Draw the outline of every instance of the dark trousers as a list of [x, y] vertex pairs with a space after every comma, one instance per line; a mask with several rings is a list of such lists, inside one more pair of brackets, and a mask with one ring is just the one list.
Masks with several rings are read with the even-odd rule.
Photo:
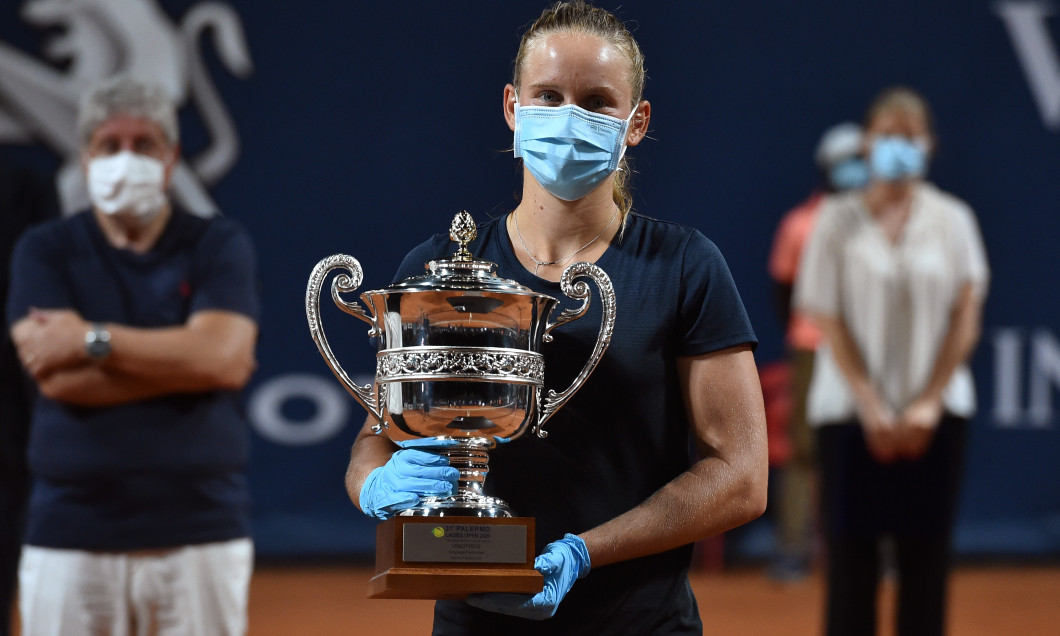
[[830, 636], [875, 636], [877, 623], [876, 602], [881, 569], [880, 541], [886, 537], [893, 538], [898, 578], [898, 614], [896, 622], [899, 636], [940, 635], [945, 632], [946, 593], [951, 549], [951, 535], [960, 485], [968, 421], [947, 415], [941, 422], [925, 455], [914, 461], [903, 460], [886, 466], [878, 464], [868, 453], [860, 425], [855, 422], [824, 426], [817, 430], [818, 454], [821, 472], [821, 497], [822, 523], [826, 541], [828, 590], [827, 594], [826, 633]]

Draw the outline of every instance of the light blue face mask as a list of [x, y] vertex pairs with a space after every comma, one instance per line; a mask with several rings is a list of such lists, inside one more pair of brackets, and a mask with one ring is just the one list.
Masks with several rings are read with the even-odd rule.
[[858, 157], [853, 157], [837, 163], [829, 172], [828, 177], [833, 188], [837, 191], [862, 188], [869, 182], [869, 169], [865, 161]]
[[583, 198], [617, 169], [625, 151], [626, 134], [636, 108], [626, 120], [588, 111], [572, 104], [557, 107], [539, 106], [520, 106], [517, 101], [515, 108], [514, 156], [521, 159], [538, 183], [554, 196], [565, 201], [573, 201]]
[[911, 140], [902, 136], [880, 136], [873, 141], [870, 159], [870, 168], [873, 176], [884, 181], [895, 181], [908, 178], [921, 177], [926, 173], [927, 155], [927, 143], [921, 140]]

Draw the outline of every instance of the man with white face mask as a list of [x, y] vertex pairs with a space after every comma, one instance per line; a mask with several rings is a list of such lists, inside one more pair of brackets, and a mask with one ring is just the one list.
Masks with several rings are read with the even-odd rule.
[[176, 117], [171, 101], [160, 88], [120, 76], [87, 93], [78, 116], [82, 158], [93, 209], [27, 231], [15, 249], [6, 319], [21, 362], [41, 390], [30, 432], [29, 461], [33, 484], [19, 577], [22, 630], [27, 636], [83, 633], [136, 634], [152, 625], [158, 633], [244, 634], [246, 627], [246, 603], [252, 560], [245, 468], [248, 442], [237, 394], [253, 373], [259, 306], [254, 252], [246, 232], [225, 218], [203, 219], [172, 207], [165, 193], [179, 156]]

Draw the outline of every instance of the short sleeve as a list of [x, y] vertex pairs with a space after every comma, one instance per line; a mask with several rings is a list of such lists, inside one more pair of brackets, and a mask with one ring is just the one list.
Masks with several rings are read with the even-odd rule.
[[756, 346], [758, 342], [728, 266], [717, 246], [698, 231], [693, 231], [687, 240], [682, 258], [677, 330], [680, 339], [677, 349], [678, 356], [699, 355], [742, 344]]
[[68, 279], [62, 268], [66, 261], [61, 238], [61, 230], [57, 224], [51, 223], [32, 228], [25, 233], [15, 246], [10, 267], [10, 284], [6, 309], [6, 319], [9, 327], [28, 314], [31, 308], [60, 309], [74, 307], [73, 298]]
[[234, 223], [221, 217], [214, 217], [196, 251], [198, 260], [193, 285], [190, 313], [205, 310], [222, 310], [244, 314], [256, 322], [260, 322], [261, 304], [255, 252], [252, 242], [244, 230]]
[[802, 255], [796, 278], [793, 299], [794, 307], [802, 312], [827, 316], [838, 316], [841, 310], [840, 303], [840, 273], [841, 245], [837, 239], [839, 218], [841, 211], [837, 205], [825, 204], [812, 230]]
[[984, 245], [975, 216], [971, 209], [962, 204], [955, 209], [953, 228], [951, 233], [957, 279], [962, 284], [972, 282], [979, 297], [984, 299], [988, 290], [990, 273]]

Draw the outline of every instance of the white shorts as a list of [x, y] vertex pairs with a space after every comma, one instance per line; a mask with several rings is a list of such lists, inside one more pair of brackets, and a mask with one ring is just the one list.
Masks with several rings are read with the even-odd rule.
[[248, 587], [253, 567], [253, 543], [248, 537], [231, 541], [140, 552], [96, 552], [24, 546], [19, 567], [19, 605], [23, 636], [74, 636], [84, 634], [112, 636], [190, 636], [241, 635], [246, 632]]

